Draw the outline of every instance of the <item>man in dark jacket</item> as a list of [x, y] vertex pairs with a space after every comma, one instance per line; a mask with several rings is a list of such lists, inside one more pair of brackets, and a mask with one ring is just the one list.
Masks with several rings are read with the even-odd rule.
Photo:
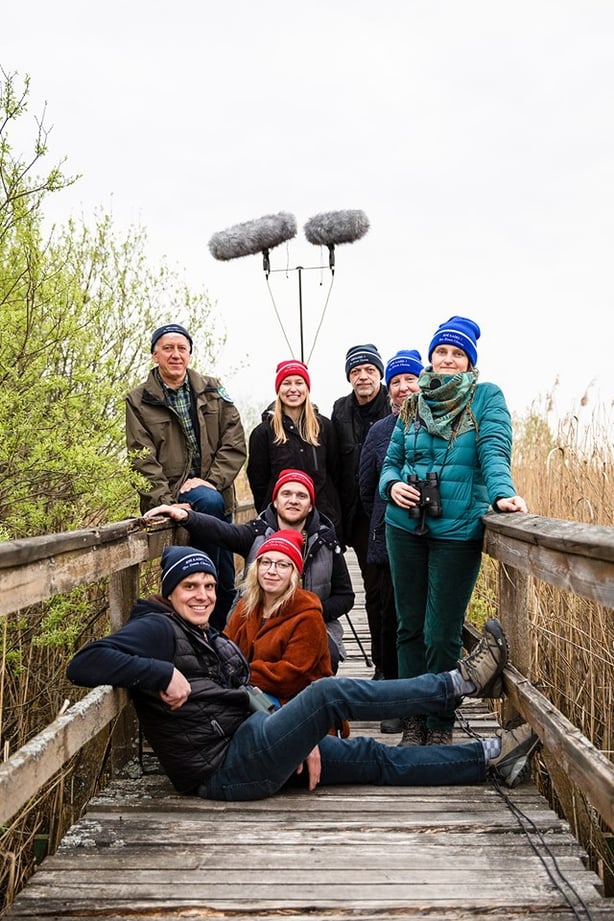
[[[361, 453], [359, 467], [359, 485], [363, 507], [370, 518], [367, 562], [376, 566], [379, 573], [379, 616], [380, 620], [379, 643], [381, 667], [384, 679], [398, 678], [398, 670], [396, 640], [397, 636], [397, 621], [394, 594], [386, 545], [385, 526], [386, 502], [379, 496], [379, 480], [388, 445], [402, 405], [409, 394], [418, 390], [418, 378], [423, 368], [420, 353], [414, 350], [400, 350], [386, 363], [385, 380], [391, 407], [391, 414], [376, 422], [369, 430]], [[401, 732], [403, 728], [402, 721], [382, 721], [381, 732]]]
[[[189, 368], [192, 354], [192, 339], [187, 330], [178, 324], [168, 324], [155, 329], [151, 341], [152, 359], [156, 365], [145, 382], [129, 392], [126, 398], [126, 440], [131, 464], [147, 483], [141, 494], [141, 512], [161, 503], [180, 503], [229, 521], [235, 506], [234, 482], [246, 459], [245, 437], [239, 414], [232, 401], [217, 379], [203, 376]], [[220, 588], [214, 623], [222, 627], [234, 596], [234, 565], [231, 553], [220, 554], [216, 546], [205, 548], [220, 571]]]
[[354, 549], [361, 572], [365, 594], [365, 604], [371, 639], [371, 652], [375, 667], [374, 678], [383, 679], [383, 667], [379, 637], [380, 630], [379, 595], [379, 571], [367, 559], [369, 536], [369, 517], [362, 503], [359, 488], [359, 468], [362, 446], [371, 427], [375, 422], [391, 413], [387, 390], [383, 383], [384, 367], [379, 351], [372, 343], [350, 347], [346, 355], [345, 368], [346, 376], [352, 387], [351, 393], [335, 401], [331, 418], [337, 434], [340, 460], [340, 493], [344, 541]]
[[219, 800], [256, 800], [273, 794], [306, 765], [309, 790], [320, 784], [350, 784], [423, 785], [480, 783], [491, 773], [510, 786], [515, 786], [523, 777], [539, 742], [527, 723], [512, 731], [500, 730], [494, 739], [446, 746], [388, 746], [369, 738], [341, 739], [328, 734], [329, 727], [344, 719], [367, 720], [401, 716], [409, 712], [439, 712], [463, 694], [479, 697], [502, 694], [501, 672], [507, 662], [507, 646], [500, 623], [489, 621], [478, 647], [451, 672], [398, 681], [376, 682], [334, 677], [319, 679], [275, 712], [253, 711], [248, 690], [249, 668], [233, 642], [209, 628], [208, 621], [215, 604], [216, 571], [208, 555], [192, 548], [168, 546], [162, 555], [162, 596], [140, 602], [128, 624], [110, 636], [86, 645], [68, 664], [68, 678], [75, 684], [91, 687], [105, 684], [129, 688], [147, 739], [178, 792]]
[[258, 517], [243, 525], [228, 524], [208, 515], [189, 510], [177, 505], [160, 505], [145, 514], [146, 521], [163, 514], [182, 524], [189, 532], [192, 545], [199, 547], [213, 544], [244, 557], [247, 565], [255, 558], [257, 551], [265, 539], [278, 530], [289, 529], [300, 532], [304, 539], [303, 588], [317, 594], [321, 601], [329, 639], [329, 648], [333, 673], [337, 672], [340, 660], [344, 659], [343, 629], [339, 618], [351, 610], [355, 597], [346, 563], [332, 523], [315, 508], [315, 488], [310, 476], [301, 470], [287, 469], [279, 474], [272, 494], [273, 500]]

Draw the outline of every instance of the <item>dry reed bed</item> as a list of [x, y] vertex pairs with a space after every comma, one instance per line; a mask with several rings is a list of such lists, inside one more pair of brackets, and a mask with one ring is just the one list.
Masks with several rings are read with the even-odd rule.
[[[532, 585], [530, 618], [532, 631], [531, 680], [605, 755], [614, 761], [614, 612], [586, 600], [534, 581]], [[587, 424], [576, 414], [559, 423], [554, 436], [543, 416], [531, 416], [515, 427], [514, 476], [517, 490], [526, 498], [530, 512], [548, 517], [608, 526], [614, 525], [614, 457], [611, 424], [601, 408], [597, 408]], [[609, 894], [614, 893], [614, 830], [606, 828], [575, 787], [557, 797], [546, 772], [540, 772], [541, 786], [552, 806], [565, 816], [591, 856], [591, 861], [606, 883]], [[492, 614], [496, 592], [497, 564], [486, 556], [470, 611], [470, 618], [480, 623], [486, 614]], [[582, 410], [586, 416], [587, 400], [583, 397]]]

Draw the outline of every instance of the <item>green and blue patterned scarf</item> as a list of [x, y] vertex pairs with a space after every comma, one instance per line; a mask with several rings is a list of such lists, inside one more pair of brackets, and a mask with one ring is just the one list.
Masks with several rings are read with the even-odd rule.
[[[464, 432], [478, 427], [471, 409], [471, 404], [478, 380], [478, 371], [474, 370], [456, 374], [451, 376], [436, 374], [432, 371], [422, 371], [418, 381], [420, 391], [407, 397], [400, 414], [405, 424], [407, 432], [417, 417], [430, 434], [438, 436], [449, 442]], [[431, 389], [432, 384], [436, 385]]]

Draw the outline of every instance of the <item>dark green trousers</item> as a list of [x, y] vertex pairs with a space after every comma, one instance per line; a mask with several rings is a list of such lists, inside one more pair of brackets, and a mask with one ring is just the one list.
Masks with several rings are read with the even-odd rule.
[[[426, 535], [418, 537], [412, 533], [386, 524], [386, 539], [393, 585], [398, 626], [397, 633], [398, 674], [400, 678], [416, 677], [424, 673], [438, 673], [454, 669], [460, 656], [462, 645], [462, 628], [468, 603], [477, 579], [481, 563], [482, 541], [458, 541], [433, 539]], [[429, 729], [451, 729], [454, 723], [454, 709], [437, 717], [429, 716], [427, 724]]]

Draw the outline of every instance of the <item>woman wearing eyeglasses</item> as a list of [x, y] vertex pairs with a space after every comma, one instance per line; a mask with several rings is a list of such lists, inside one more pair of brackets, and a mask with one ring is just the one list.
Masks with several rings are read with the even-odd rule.
[[299, 587], [303, 564], [303, 537], [298, 531], [282, 530], [274, 533], [262, 543], [241, 587], [241, 596], [224, 630], [225, 635], [235, 642], [249, 661], [252, 684], [284, 703], [319, 678], [332, 676], [326, 628], [322, 614], [322, 606], [318, 596]]

